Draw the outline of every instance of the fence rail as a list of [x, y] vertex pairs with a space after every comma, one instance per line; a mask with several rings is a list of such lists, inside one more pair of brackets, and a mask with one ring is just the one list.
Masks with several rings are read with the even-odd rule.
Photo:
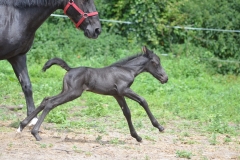
[[[205, 28], [198, 28], [194, 27], [182, 26], [167, 26], [165, 27], [178, 29], [191, 30], [196, 30], [209, 31], [224, 32], [239, 33], [240, 33], [240, 30], [227, 30], [221, 29]], [[134, 24], [133, 22], [127, 21], [112, 20], [100, 19], [100, 21], [105, 22], [119, 23], [124, 24]], [[68, 17], [65, 15], [51, 14], [51, 16], [57, 17], [61, 17], [66, 18]]]

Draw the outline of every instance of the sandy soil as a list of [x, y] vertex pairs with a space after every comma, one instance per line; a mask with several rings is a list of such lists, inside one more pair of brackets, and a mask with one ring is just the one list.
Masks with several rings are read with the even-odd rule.
[[[0, 160], [12, 159], [13, 160], [77, 160], [81, 159], [96, 160], [168, 160], [183, 159], [185, 158], [180, 158], [178, 152], [183, 151], [191, 153], [191, 159], [202, 160], [207, 159], [226, 160], [231, 159], [240, 160], [240, 137], [225, 135], [217, 135], [217, 144], [212, 146], [209, 140], [211, 135], [204, 133], [199, 133], [194, 130], [188, 130], [188, 134], [184, 136], [179, 128], [177, 128], [179, 121], [175, 122], [173, 121], [164, 125], [172, 127], [166, 127], [166, 131], [164, 133], [160, 133], [156, 130], [151, 130], [143, 129], [137, 131], [143, 137], [143, 142], [139, 143], [128, 134], [130, 133], [109, 127], [107, 133], [101, 134], [93, 129], [59, 130], [54, 127], [55, 124], [43, 123], [40, 134], [42, 141], [36, 141], [30, 132], [29, 128], [24, 129], [21, 134], [16, 133], [16, 129], [9, 126], [12, 122], [10, 121], [0, 121]], [[231, 139], [232, 140], [226, 142], [226, 138]]]

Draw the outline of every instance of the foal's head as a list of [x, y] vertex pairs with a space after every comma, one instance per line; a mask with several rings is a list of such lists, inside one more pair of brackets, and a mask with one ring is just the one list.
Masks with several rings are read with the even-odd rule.
[[146, 57], [150, 60], [149, 61], [146, 65], [146, 66], [145, 70], [150, 73], [163, 84], [164, 82], [165, 84], [168, 80], [168, 77], [166, 73], [165, 72], [165, 71], [161, 65], [161, 62], [159, 57], [151, 51], [144, 46], [142, 49], [145, 57]]

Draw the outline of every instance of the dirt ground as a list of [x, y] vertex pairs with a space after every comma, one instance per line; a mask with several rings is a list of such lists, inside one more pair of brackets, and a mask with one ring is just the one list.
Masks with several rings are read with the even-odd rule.
[[[79, 160], [83, 159], [92, 160], [166, 160], [185, 159], [178, 156], [188, 157], [183, 154], [190, 154], [191, 159], [202, 160], [207, 159], [226, 160], [231, 159], [240, 160], [240, 137], [232, 137], [228, 135], [217, 135], [215, 145], [211, 145], [209, 138], [212, 136], [205, 133], [199, 133], [194, 130], [188, 130], [188, 135], [181, 134], [181, 129], [177, 128], [179, 121], [177, 122], [172, 121], [164, 125], [166, 130], [164, 133], [160, 133], [156, 130], [149, 130], [145, 129], [137, 130], [144, 140], [140, 143], [131, 137], [129, 133], [118, 130], [109, 129], [106, 134], [101, 134], [93, 129], [60, 130], [56, 129], [53, 124], [43, 123], [40, 133], [43, 141], [36, 141], [35, 139], [31, 134], [29, 128], [24, 129], [21, 134], [16, 133], [16, 128], [10, 127], [11, 121], [2, 121], [0, 124], [0, 160], [5, 160], [7, 159], [16, 160]], [[226, 138], [231, 139], [230, 141], [226, 141]]]

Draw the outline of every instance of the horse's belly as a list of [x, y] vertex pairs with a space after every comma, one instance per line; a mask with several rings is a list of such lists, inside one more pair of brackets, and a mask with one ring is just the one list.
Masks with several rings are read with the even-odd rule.
[[15, 56], [20, 54], [24, 54], [24, 52], [22, 52], [23, 50], [21, 46], [22, 45], [15, 45], [17, 44], [13, 45], [4, 43], [0, 43], [0, 60], [8, 59]]
[[28, 38], [19, 39], [15, 40], [17, 41], [11, 40], [11, 37], [5, 37], [7, 38], [0, 39], [0, 60], [8, 59], [17, 55], [24, 54], [26, 54], [29, 50], [30, 49], [33, 42], [33, 38], [32, 37]]
[[113, 95], [118, 93], [116, 86], [108, 84], [108, 83], [105, 82], [107, 81], [99, 81], [93, 85], [90, 84], [88, 88], [87, 87], [87, 91], [90, 91], [98, 94], [109, 95]]

